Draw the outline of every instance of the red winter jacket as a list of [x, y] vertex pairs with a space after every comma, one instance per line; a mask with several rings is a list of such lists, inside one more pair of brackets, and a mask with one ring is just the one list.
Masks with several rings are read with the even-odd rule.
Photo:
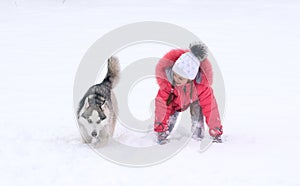
[[[200, 77], [197, 82], [197, 76], [192, 82], [187, 84], [185, 88], [181, 87], [172, 87], [172, 85], [168, 79], [166, 71], [171, 69], [177, 59], [184, 53], [190, 50], [174, 49], [167, 53], [158, 63], [156, 67], [156, 76], [157, 82], [159, 86], [159, 90], [155, 100], [155, 119], [154, 130], [157, 132], [163, 132], [168, 130], [167, 121], [172, 114], [176, 111], [182, 111], [186, 109], [189, 105], [189, 103], [196, 101], [198, 99], [207, 123], [209, 129], [222, 128], [217, 105], [211, 86], [213, 78], [212, 71], [212, 66], [207, 58], [200, 63]], [[173, 93], [172, 102], [167, 106], [167, 101], [169, 97], [171, 92]]]

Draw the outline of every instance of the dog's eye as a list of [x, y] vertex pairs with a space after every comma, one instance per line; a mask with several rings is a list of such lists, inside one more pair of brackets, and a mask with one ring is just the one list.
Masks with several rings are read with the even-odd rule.
[[84, 117], [82, 118], [86, 119], [86, 115], [84, 113], [80, 115], [82, 116], [80, 117]]
[[90, 119], [86, 120], [90, 123], [92, 123], [92, 120]]
[[99, 120], [95, 123], [100, 124], [102, 122]]

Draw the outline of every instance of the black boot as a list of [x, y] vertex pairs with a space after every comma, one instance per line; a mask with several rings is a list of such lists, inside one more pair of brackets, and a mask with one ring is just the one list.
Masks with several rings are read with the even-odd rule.
[[221, 136], [216, 136], [218, 137], [214, 137], [213, 142], [216, 143], [222, 143], [223, 142]]
[[158, 144], [162, 145], [167, 143], [170, 141], [166, 138], [169, 136], [168, 132], [158, 132], [157, 135], [157, 140]]

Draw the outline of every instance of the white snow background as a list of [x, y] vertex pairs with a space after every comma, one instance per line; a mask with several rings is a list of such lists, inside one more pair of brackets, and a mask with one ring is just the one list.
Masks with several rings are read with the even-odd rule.
[[[187, 0], [164, 1], [154, 0], [105, 1], [63, 0], [42, 1], [34, 0], [2, 0], [0, 4], [0, 49], [1, 53], [0, 72], [1, 102], [0, 113], [0, 185], [6, 186], [25, 185], [109, 185], [116, 186], [201, 185], [236, 185], [240, 186], [267, 185], [300, 185], [298, 168], [300, 164], [299, 157], [300, 109], [300, 66], [299, 62], [300, 34], [300, 2], [296, 0], [240, 0], [201, 0], [197, 1]], [[165, 162], [151, 167], [135, 168], [117, 165], [103, 159], [86, 145], [82, 144], [73, 111], [72, 97], [75, 74], [80, 61], [87, 50], [98, 38], [112, 30], [124, 25], [140, 21], [162, 21], [175, 24], [191, 31], [207, 44], [218, 63], [224, 77], [226, 92], [226, 110], [223, 120], [224, 130], [228, 140], [222, 144], [214, 144], [204, 153], [198, 153], [198, 144], [192, 141], [177, 155]], [[144, 48], [140, 54], [149, 57], [154, 55], [161, 56], [168, 51]], [[134, 144], [140, 139], [134, 139], [125, 133], [121, 139]], [[149, 83], [149, 90], [157, 87], [153, 84]], [[131, 57], [122, 60], [129, 62]]]

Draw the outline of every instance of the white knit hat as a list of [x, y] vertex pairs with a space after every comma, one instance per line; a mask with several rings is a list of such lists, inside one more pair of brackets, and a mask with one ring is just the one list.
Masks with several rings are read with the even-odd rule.
[[176, 61], [172, 69], [175, 73], [183, 77], [191, 80], [195, 79], [196, 76], [198, 72], [200, 64], [200, 62], [197, 57], [195, 57], [191, 52], [187, 52], [183, 54], [176, 60]]

